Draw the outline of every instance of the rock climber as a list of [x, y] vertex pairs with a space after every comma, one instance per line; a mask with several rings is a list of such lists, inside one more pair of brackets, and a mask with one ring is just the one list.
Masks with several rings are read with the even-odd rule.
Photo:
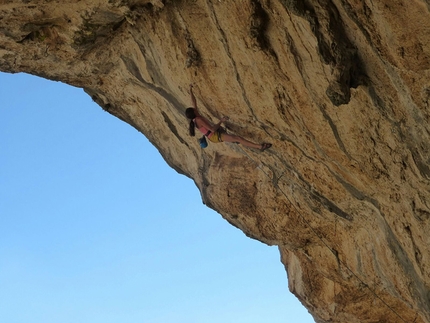
[[262, 151], [266, 150], [272, 146], [272, 144], [268, 143], [257, 144], [249, 141], [241, 137], [236, 135], [228, 134], [224, 128], [220, 125], [230, 119], [227, 117], [223, 117], [218, 123], [214, 125], [210, 122], [204, 117], [199, 114], [197, 107], [197, 102], [195, 97], [193, 93], [193, 86], [194, 85], [190, 84], [190, 91], [191, 99], [193, 107], [190, 107], [186, 109], [185, 113], [188, 119], [190, 119], [189, 132], [191, 136], [195, 136], [195, 126], [201, 132], [213, 143], [226, 142], [238, 143], [243, 145], [247, 147], [258, 149]]

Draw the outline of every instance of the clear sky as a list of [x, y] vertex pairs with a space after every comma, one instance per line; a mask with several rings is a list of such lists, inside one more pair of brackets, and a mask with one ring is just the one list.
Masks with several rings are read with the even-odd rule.
[[81, 89], [23, 74], [0, 74], [0, 323], [248, 323], [315, 322], [307, 311], [289, 291], [286, 272], [280, 262], [278, 250], [246, 237], [242, 232], [230, 225], [218, 214], [202, 204], [200, 194], [193, 181], [177, 173], [166, 164], [158, 152], [140, 132], [105, 112]]

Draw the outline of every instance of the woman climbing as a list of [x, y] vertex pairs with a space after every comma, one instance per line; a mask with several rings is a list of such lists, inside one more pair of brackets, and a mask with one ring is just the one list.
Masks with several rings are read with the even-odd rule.
[[239, 136], [228, 134], [225, 129], [221, 127], [221, 124], [230, 119], [227, 117], [223, 117], [215, 126], [211, 123], [204, 117], [199, 114], [197, 107], [197, 102], [195, 97], [193, 93], [193, 86], [194, 85], [190, 84], [190, 91], [191, 99], [193, 107], [187, 108], [185, 112], [188, 119], [190, 119], [189, 131], [191, 136], [195, 136], [195, 127], [197, 127], [210, 141], [215, 143], [224, 142], [228, 142], [239, 143], [247, 147], [258, 149], [263, 151], [271, 147], [272, 145], [268, 143], [256, 144], [245, 139]]

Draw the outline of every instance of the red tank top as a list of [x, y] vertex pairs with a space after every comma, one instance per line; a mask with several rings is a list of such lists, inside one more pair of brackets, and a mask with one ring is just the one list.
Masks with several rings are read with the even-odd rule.
[[211, 135], [211, 131], [203, 126], [202, 127], [198, 127], [196, 121], [197, 118], [194, 118], [193, 121], [195, 125], [202, 134], [209, 137]]

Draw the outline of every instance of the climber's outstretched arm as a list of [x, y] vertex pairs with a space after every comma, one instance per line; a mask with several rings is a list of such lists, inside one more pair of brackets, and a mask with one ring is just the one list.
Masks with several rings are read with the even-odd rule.
[[193, 92], [193, 86], [194, 85], [190, 84], [190, 92], [193, 109], [194, 107], [197, 111], [197, 102]]

